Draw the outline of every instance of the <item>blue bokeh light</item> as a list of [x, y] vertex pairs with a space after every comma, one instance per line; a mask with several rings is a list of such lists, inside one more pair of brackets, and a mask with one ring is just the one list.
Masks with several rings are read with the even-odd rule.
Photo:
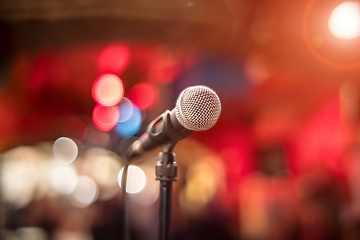
[[133, 104], [128, 100], [129, 101], [122, 104], [120, 104], [120, 115], [119, 122], [124, 122], [130, 119], [130, 118], [133, 114]]
[[[142, 118], [140, 110], [134, 105], [132, 105], [132, 114], [128, 120], [121, 122], [118, 123], [115, 128], [116, 132], [120, 135], [124, 137], [129, 137], [135, 135], [139, 130], [141, 126]], [[122, 110], [125, 110], [126, 112], [126, 108]], [[121, 111], [120, 114], [121, 116]]]

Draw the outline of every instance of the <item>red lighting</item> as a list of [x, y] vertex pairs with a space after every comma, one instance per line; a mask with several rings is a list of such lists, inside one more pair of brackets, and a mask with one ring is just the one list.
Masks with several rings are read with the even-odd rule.
[[99, 130], [104, 131], [108, 131], [112, 129], [117, 125], [120, 115], [120, 110], [118, 105], [113, 106], [109, 107], [105, 107], [100, 105], [96, 105], [93, 111], [93, 120], [94, 124]]
[[298, 141], [299, 160], [298, 161], [300, 170], [307, 170], [322, 165], [335, 173], [340, 171], [340, 161], [341, 159], [350, 135], [349, 126], [341, 120], [340, 111], [340, 106], [337, 96], [332, 96], [323, 103], [311, 117], [305, 125], [302, 131], [297, 137]]
[[148, 73], [150, 78], [162, 83], [171, 83], [178, 79], [175, 77], [178, 76], [181, 70], [174, 60], [164, 57], [157, 57], [151, 65]]
[[120, 78], [115, 75], [111, 74], [105, 74], [107, 75], [102, 75], [95, 80], [93, 84], [92, 91], [92, 96], [95, 101], [104, 106], [111, 106], [115, 105], [119, 103], [123, 97], [124, 93], [124, 87], [123, 83]]
[[130, 51], [128, 47], [123, 45], [110, 45], [104, 49], [99, 57], [98, 62], [98, 66], [99, 70], [103, 73], [109, 73], [120, 74], [124, 71], [128, 64], [129, 63]]
[[87, 128], [86, 124], [82, 120], [78, 118], [73, 117], [66, 120], [63, 126], [63, 136], [70, 138], [74, 140], [78, 143], [82, 142], [85, 138], [87, 134]]
[[158, 93], [157, 89], [153, 86], [149, 84], [145, 83], [140, 83], [130, 87], [128, 95], [130, 100], [137, 105], [139, 109], [147, 109], [154, 105], [156, 102], [158, 98]]

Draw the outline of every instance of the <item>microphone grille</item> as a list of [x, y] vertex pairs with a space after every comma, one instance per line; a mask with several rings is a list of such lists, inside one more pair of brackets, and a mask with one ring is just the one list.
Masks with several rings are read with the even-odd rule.
[[221, 111], [221, 105], [220, 100], [216, 93], [208, 87], [199, 85], [186, 88], [181, 92], [176, 104], [175, 111], [176, 117], [180, 124], [185, 128], [194, 131], [202, 131], [207, 130], [214, 126], [218, 119]]

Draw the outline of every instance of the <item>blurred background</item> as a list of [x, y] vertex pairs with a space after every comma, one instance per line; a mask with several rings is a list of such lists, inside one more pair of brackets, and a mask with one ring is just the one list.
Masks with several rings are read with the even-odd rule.
[[[222, 112], [216, 125], [208, 131], [194, 133], [177, 144], [178, 181], [174, 183], [172, 207], [171, 236], [174, 240], [220, 239], [225, 240], [285, 240], [360, 239], [360, 131], [359, 127], [360, 57], [360, 2], [337, 0], [186, 0], [174, 1], [152, 0], [75, 0], [71, 1], [49, 0], [1, 0], [0, 5], [0, 218], [1, 240], [105, 240], [122, 239], [125, 230], [123, 197], [120, 181], [124, 164], [123, 154], [126, 145], [141, 135], [152, 120], [167, 109], [173, 109], [179, 93], [188, 86], [205, 85], [216, 91], [222, 103]], [[127, 187], [129, 224], [131, 239], [150, 240], [157, 239], [159, 182], [154, 179], [157, 154], [162, 149], [156, 149], [130, 165]]]

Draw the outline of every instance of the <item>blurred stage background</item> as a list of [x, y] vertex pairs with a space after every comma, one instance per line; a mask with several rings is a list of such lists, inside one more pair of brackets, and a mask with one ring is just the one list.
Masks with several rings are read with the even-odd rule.
[[[1, 240], [104, 240], [121, 239], [124, 230], [122, 196], [118, 182], [123, 164], [122, 153], [127, 142], [141, 135], [150, 121], [167, 109], [172, 109], [181, 90], [192, 85], [207, 85], [216, 91], [222, 103], [222, 113], [216, 126], [206, 132], [196, 132], [175, 147], [179, 168], [178, 181], [174, 184], [172, 220], [172, 239], [196, 240], [201, 239], [281, 240], [360, 239], [360, 134], [359, 130], [360, 52], [360, 1], [288, 0], [189, 0], [179, 1], [145, 0], [66, 1], [54, 0], [1, 0], [0, 5], [0, 64]], [[157, 239], [158, 183], [155, 178], [156, 149], [136, 162], [129, 170], [129, 215], [132, 239], [149, 240]]]

